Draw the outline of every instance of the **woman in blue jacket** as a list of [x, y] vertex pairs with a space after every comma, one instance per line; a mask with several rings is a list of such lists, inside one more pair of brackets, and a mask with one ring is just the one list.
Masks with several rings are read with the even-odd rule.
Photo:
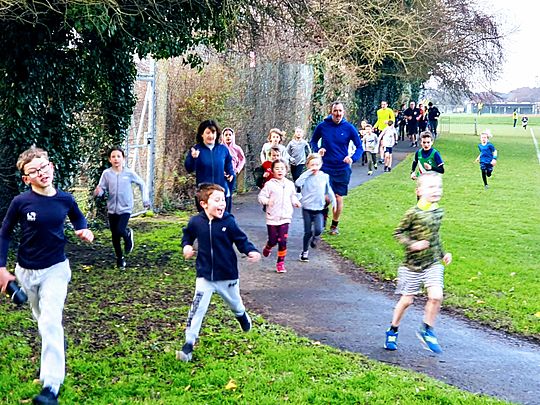
[[[214, 120], [204, 120], [198, 127], [196, 138], [197, 144], [191, 148], [186, 157], [185, 164], [185, 168], [190, 173], [195, 172], [197, 185], [204, 183], [211, 183], [218, 184], [224, 188], [226, 197], [229, 197], [231, 192], [228, 187], [227, 182], [231, 182], [234, 178], [234, 172], [232, 164], [232, 158], [227, 147], [219, 142], [221, 132], [217, 124]], [[201, 206], [196, 202], [197, 209], [201, 212]]]

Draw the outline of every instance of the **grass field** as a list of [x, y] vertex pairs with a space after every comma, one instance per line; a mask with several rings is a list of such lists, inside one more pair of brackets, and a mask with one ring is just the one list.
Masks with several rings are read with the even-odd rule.
[[[157, 218], [132, 220], [138, 244], [129, 262], [138, 264], [123, 271], [113, 268], [112, 250], [107, 232], [99, 232], [93, 246], [69, 246], [73, 276], [65, 312], [65, 324], [69, 347], [67, 353], [67, 376], [60, 400], [66, 404], [318, 404], [496, 404], [497, 400], [464, 392], [422, 375], [372, 361], [361, 355], [343, 352], [297, 336], [292, 331], [268, 323], [260, 317], [254, 316], [254, 329], [248, 334], [241, 333], [238, 323], [216, 296], [204, 322], [199, 345], [195, 349], [193, 363], [183, 363], [175, 360], [175, 351], [181, 349], [187, 312], [191, 301], [195, 276], [192, 262], [185, 262], [180, 256], [179, 237], [185, 218]], [[28, 403], [41, 388], [35, 381], [38, 377], [40, 341], [28, 307], [16, 310], [3, 296], [0, 300], [0, 353], [0, 404]]]
[[[446, 132], [435, 143], [445, 162], [444, 193], [441, 203], [446, 213], [441, 233], [446, 250], [453, 254], [454, 262], [445, 270], [445, 306], [457, 309], [469, 317], [497, 328], [540, 339], [540, 203], [540, 166], [529, 129], [513, 128], [511, 117], [478, 116], [478, 132], [489, 127], [493, 135], [492, 142], [500, 154], [490, 182], [490, 189], [484, 190], [479, 167], [475, 160], [478, 154], [479, 136], [474, 135], [474, 116], [454, 116], [445, 116], [441, 126]], [[380, 176], [352, 191], [345, 201], [345, 208], [340, 225], [341, 235], [337, 238], [326, 236], [327, 241], [344, 255], [369, 271], [380, 274], [383, 279], [391, 280], [395, 278], [397, 268], [403, 256], [403, 249], [392, 237], [393, 231], [407, 209], [415, 204], [415, 183], [409, 179], [412, 155], [389, 173]], [[540, 141], [540, 117], [532, 117], [529, 122]]]

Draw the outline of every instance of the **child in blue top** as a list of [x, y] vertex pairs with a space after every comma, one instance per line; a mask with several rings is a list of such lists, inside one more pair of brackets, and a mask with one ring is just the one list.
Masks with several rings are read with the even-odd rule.
[[236, 253], [233, 247], [234, 243], [240, 252], [246, 255], [249, 262], [257, 262], [260, 258], [260, 253], [246, 235], [239, 227], [234, 217], [226, 211], [226, 203], [224, 189], [216, 184], [201, 184], [199, 188], [197, 199], [204, 210], [191, 218], [187, 226], [183, 231], [182, 245], [184, 258], [189, 259], [195, 255], [193, 244], [198, 239], [198, 250], [196, 262], [196, 270], [197, 274], [194, 297], [188, 317], [186, 331], [186, 341], [181, 350], [176, 353], [178, 359], [187, 362], [192, 359], [193, 347], [198, 337], [201, 326], [212, 296], [214, 292], [218, 293], [226, 302], [234, 313], [244, 332], [248, 332], [251, 328], [252, 324], [241, 298], [239, 290], [239, 278]]
[[21, 235], [15, 270], [16, 277], [27, 296], [34, 317], [37, 321], [42, 345], [41, 356], [40, 379], [43, 385], [41, 393], [33, 399], [34, 404], [57, 404], [59, 389], [65, 378], [65, 356], [64, 333], [62, 322], [63, 309], [71, 274], [69, 263], [65, 255], [64, 248], [67, 242], [64, 232], [65, 218], [69, 217], [77, 237], [86, 242], [92, 242], [94, 235], [87, 227], [87, 222], [72, 195], [53, 187], [54, 165], [49, 161], [47, 151], [33, 147], [20, 154], [16, 166], [22, 174], [22, 180], [32, 188], [13, 199], [4, 218], [0, 232], [0, 289], [4, 292], [9, 281], [16, 279], [6, 268], [9, 244], [16, 225], [20, 225]]
[[[195, 172], [197, 185], [204, 183], [210, 183], [217, 184], [224, 188], [226, 197], [229, 197], [232, 192], [228, 187], [228, 183], [232, 183], [235, 175], [232, 163], [232, 157], [227, 147], [219, 142], [221, 133], [217, 123], [213, 120], [208, 120], [201, 122], [198, 128], [196, 138], [197, 143], [186, 156], [185, 165], [186, 170], [190, 173]], [[196, 200], [196, 208], [200, 211], [202, 210], [201, 206]]]
[[[134, 231], [127, 226], [132, 212], [134, 203], [133, 194], [132, 183], [137, 184], [141, 192], [144, 208], [150, 207], [148, 191], [144, 182], [134, 171], [124, 166], [125, 156], [124, 151], [118, 147], [113, 147], [109, 152], [109, 161], [112, 167], [104, 171], [101, 176], [99, 183], [94, 192], [95, 196], [100, 197], [107, 193], [108, 197], [107, 206], [109, 225], [111, 232], [112, 242], [116, 257], [116, 263], [118, 268], [125, 268], [126, 264], [124, 254], [128, 254], [132, 252], [134, 245]], [[121, 240], [124, 240], [124, 252], [122, 251]]]
[[491, 177], [493, 169], [497, 162], [497, 157], [498, 153], [493, 144], [488, 141], [491, 136], [490, 130], [486, 130], [481, 133], [480, 138], [481, 143], [477, 145], [480, 153], [476, 159], [476, 162], [479, 162], [483, 181], [485, 190], [489, 188], [487, 180], [487, 177]]
[[306, 163], [307, 169], [295, 182], [296, 186], [301, 188], [302, 200], [302, 212], [304, 223], [303, 250], [300, 256], [300, 261], [305, 262], [309, 261], [308, 255], [309, 247], [315, 248], [323, 229], [324, 215], [324, 210], [327, 203], [327, 198], [331, 203], [333, 208], [336, 209], [336, 200], [335, 195], [330, 185], [329, 176], [320, 170], [322, 165], [322, 157], [317, 153], [309, 155]]

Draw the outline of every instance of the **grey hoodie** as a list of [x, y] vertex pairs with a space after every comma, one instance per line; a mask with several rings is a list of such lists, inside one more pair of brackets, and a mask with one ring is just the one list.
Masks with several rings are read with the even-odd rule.
[[97, 196], [101, 197], [104, 193], [108, 193], [107, 210], [109, 214], [120, 214], [131, 213], [133, 208], [133, 192], [131, 184], [134, 183], [138, 185], [142, 195], [143, 203], [146, 207], [150, 205], [148, 191], [144, 182], [134, 171], [128, 168], [124, 168], [121, 172], [117, 173], [111, 167], [103, 172], [99, 182], [99, 186], [103, 191]]

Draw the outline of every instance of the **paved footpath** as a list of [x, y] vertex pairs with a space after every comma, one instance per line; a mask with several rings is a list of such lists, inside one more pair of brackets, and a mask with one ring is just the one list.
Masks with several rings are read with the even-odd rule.
[[[475, 393], [483, 393], [507, 400], [525, 404], [540, 404], [540, 345], [475, 325], [471, 322], [455, 318], [442, 312], [437, 325], [439, 340], [445, 353], [436, 356], [424, 349], [414, 334], [422, 319], [423, 303], [415, 303], [409, 310], [400, 329], [399, 348], [395, 353], [383, 349], [384, 338], [397, 298], [386, 288], [363, 273], [353, 264], [343, 259], [323, 242], [319, 248], [310, 250], [310, 263], [299, 262], [303, 229], [300, 210], [296, 210], [288, 239], [287, 274], [275, 273], [275, 248], [270, 258], [263, 258], [257, 265], [241, 260], [241, 291], [248, 309], [263, 315], [268, 320], [291, 328], [301, 335], [340, 349], [361, 353], [373, 359], [422, 372], [447, 383]], [[267, 236], [263, 213], [256, 201], [256, 193], [248, 193], [236, 198], [233, 212], [241, 226], [261, 250]], [[368, 180], [367, 169], [355, 163], [350, 187], [356, 186]], [[393, 159], [402, 160], [411, 149], [399, 145]], [[385, 175], [380, 168], [375, 175]]]

